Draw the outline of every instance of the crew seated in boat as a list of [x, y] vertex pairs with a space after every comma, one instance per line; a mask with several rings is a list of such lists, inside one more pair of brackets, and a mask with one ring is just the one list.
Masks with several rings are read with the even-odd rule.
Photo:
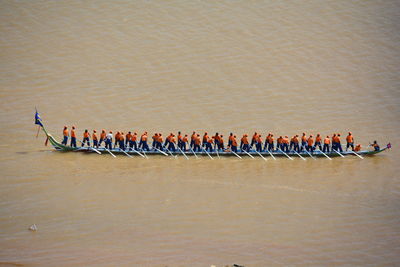
[[129, 142], [129, 148], [132, 149], [137, 150], [137, 134], [138, 133], [134, 132], [131, 137], [130, 141]]
[[246, 134], [245, 133], [241, 139], [240, 149], [243, 151], [245, 151], [249, 152], [250, 148], [249, 146], [248, 135]]
[[307, 140], [307, 145], [306, 150], [312, 153], [313, 153], [314, 149], [313, 144], [314, 142], [313, 135], [310, 135], [308, 139]]
[[93, 143], [93, 147], [99, 148], [98, 147], [98, 139], [97, 135], [96, 130], [93, 130], [92, 137]]
[[322, 150], [322, 146], [321, 144], [322, 138], [320, 134], [321, 133], [318, 133], [315, 140], [314, 149], [314, 151], [317, 147], [318, 145], [318, 148], [321, 152]]
[[90, 134], [86, 128], [83, 134], [82, 148], [83, 146], [84, 148], [85, 143], [87, 142], [87, 143], [90, 148]]
[[235, 135], [232, 137], [231, 150], [236, 153], [237, 151], [237, 146], [236, 135]]
[[105, 145], [106, 149], [107, 149], [111, 150], [112, 148], [112, 141], [113, 135], [111, 130], [106, 136], [105, 141]]
[[199, 134], [197, 134], [194, 140], [194, 149], [193, 147], [194, 152], [200, 152], [201, 148], [200, 150], [201, 139]]
[[63, 145], [67, 145], [69, 134], [67, 126], [64, 126], [63, 133], [63, 139], [62, 143]]
[[348, 148], [351, 147], [352, 147], [353, 152], [354, 150], [354, 140], [353, 136], [351, 132], [349, 132], [347, 137], [346, 138], [347, 143], [346, 147], [346, 151], [348, 151]]
[[208, 138], [208, 139], [205, 145], [205, 150], [211, 152], [214, 150], [212, 149], [213, 143], [213, 138]]
[[71, 133], [71, 141], [70, 145], [71, 147], [75, 147], [75, 148], [77, 147], [76, 142], [76, 137], [75, 126], [72, 126]]
[[361, 145], [359, 144], [357, 144], [354, 150], [355, 152], [359, 152], [361, 149]]
[[369, 145], [372, 146], [374, 149], [374, 151], [379, 151], [380, 150], [380, 146], [378, 145], [376, 140], [373, 142], [374, 143]]
[[324, 142], [323, 151], [322, 149], [323, 153], [327, 152], [327, 153], [331, 152], [329, 150], [330, 142], [331, 144], [330, 137], [328, 136], [326, 136], [325, 140], [324, 138]]
[[147, 142], [148, 138], [147, 131], [143, 133], [140, 139], [139, 148], [140, 149], [144, 150], [149, 151], [149, 148]]

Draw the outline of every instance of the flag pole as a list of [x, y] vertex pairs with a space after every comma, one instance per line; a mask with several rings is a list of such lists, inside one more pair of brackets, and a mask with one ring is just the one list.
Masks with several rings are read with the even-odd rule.
[[38, 128], [36, 138], [38, 138], [38, 136], [40, 129], [40, 125], [38, 125]]

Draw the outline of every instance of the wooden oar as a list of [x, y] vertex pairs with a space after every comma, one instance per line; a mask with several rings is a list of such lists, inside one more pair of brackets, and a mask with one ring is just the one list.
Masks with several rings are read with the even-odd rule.
[[92, 147], [89, 147], [89, 149], [90, 149], [97, 153], [97, 154], [101, 154], [101, 152], [96, 149]]
[[204, 148], [201, 149], [205, 152], [206, 152], [207, 155], [213, 160], [212, 156], [205, 150], [204, 149]]
[[105, 147], [103, 148], [111, 155], [115, 158], [117, 157], [109, 150]]
[[245, 150], [243, 150], [241, 151], [247, 154], [247, 155], [253, 159], [255, 158]]
[[163, 151], [159, 150], [159, 149], [154, 147], [154, 149], [166, 156], [168, 156], [168, 154]]
[[274, 160], [276, 160], [276, 159], [273, 155], [268, 149], [267, 151]]
[[197, 159], [198, 157], [194, 151], [191, 147], [189, 147], [191, 151], [195, 156]]
[[292, 158], [286, 153], [282, 150], [278, 148], [279, 152], [280, 151], [291, 160], [293, 160], [293, 158]]
[[316, 160], [317, 159], [310, 154], [312, 153], [309, 153], [305, 148], [304, 150], [312, 159]]
[[189, 159], [183, 151], [178, 147], [178, 148], [180, 151], [184, 156], [188, 161]]
[[146, 157], [138, 151], [133, 148], [132, 147], [132, 151], [136, 153], [144, 158], [148, 158]]
[[342, 157], [344, 158], [344, 156], [340, 153], [334, 149], [331, 149]]
[[256, 152], [260, 157], [266, 161], [268, 160], [260, 153], [256, 150]]
[[351, 150], [351, 152], [357, 156], [362, 159], [364, 159], [364, 157], [363, 157], [354, 151]]
[[216, 153], [218, 158], [220, 159], [219, 152], [218, 153], [218, 148], [215, 148]]
[[241, 159], [242, 159], [242, 157], [238, 155], [238, 154], [233, 151], [231, 151], [234, 155]]
[[294, 150], [292, 151], [302, 159], [305, 160], [307, 160], [299, 154], [299, 153]]
[[131, 158], [134, 158], [122, 149], [120, 149], [124, 154]]
[[171, 151], [166, 147], [164, 147], [170, 155], [176, 159], [178, 157], [174, 155], [173, 155]]
[[329, 156], [319, 149], [320, 152], [326, 157], [330, 160], [332, 160]]

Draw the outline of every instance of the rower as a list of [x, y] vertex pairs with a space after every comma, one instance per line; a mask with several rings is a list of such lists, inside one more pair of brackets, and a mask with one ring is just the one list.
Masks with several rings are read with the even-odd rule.
[[158, 133], [155, 133], [152, 137], [153, 142], [152, 143], [152, 148], [154, 149], [156, 147], [158, 140]]
[[193, 148], [194, 148], [196, 138], [196, 134], [194, 130], [191, 136], [191, 138], [190, 147]]
[[162, 146], [163, 140], [162, 133], [158, 133], [158, 137], [156, 145], [156, 149], [157, 147], [158, 149], [163, 151], [163, 147]]
[[93, 143], [93, 147], [94, 147], [98, 148], [99, 144], [98, 146], [98, 139], [97, 135], [96, 130], [93, 130], [92, 137]]
[[102, 142], [105, 141], [106, 135], [106, 133], [104, 129], [102, 129], [102, 131], [100, 135], [100, 138], [98, 146], [101, 146]]
[[89, 137], [90, 139], [90, 134], [86, 128], [83, 134], [83, 138], [82, 147], [84, 147], [85, 143], [86, 141], [87, 143], [90, 148], [90, 141]]
[[338, 151], [343, 152], [342, 146], [341, 145], [340, 134], [339, 132], [336, 136], [336, 140], [335, 140], [337, 148]]
[[140, 148], [143, 150], [145, 150], [149, 151], [149, 148], [147, 142], [148, 137], [147, 133], [148, 134], [146, 130], [141, 136], [140, 140], [139, 147]]
[[231, 151], [236, 152], [237, 152], [237, 145], [236, 136], [235, 134], [232, 138], [231, 149]]
[[315, 140], [314, 148], [315, 150], [318, 145], [319, 150], [322, 151], [322, 146], [321, 144], [322, 138], [320, 134], [321, 133], [318, 133]]
[[178, 148], [182, 149], [182, 137], [183, 139], [181, 132], [179, 131], [178, 130], [177, 143]]
[[117, 131], [114, 137], [115, 138], [114, 145], [114, 149], [118, 143], [119, 145], [120, 133], [121, 132]]
[[268, 135], [266, 137], [264, 145], [264, 149], [262, 150], [268, 150], [268, 146], [270, 137], [271, 137], [271, 133], [268, 133]]
[[209, 137], [207, 132], [205, 132], [204, 136], [203, 134], [202, 147], [205, 147], [208, 141], [208, 139]]
[[281, 135], [278, 139], [277, 137], [277, 151], [278, 149], [282, 150], [282, 142], [283, 138]]
[[261, 152], [262, 152], [262, 141], [261, 136], [262, 135], [258, 134], [255, 141], [256, 147], [256, 151]]
[[249, 152], [250, 148], [249, 146], [248, 135], [246, 134], [245, 133], [241, 139], [241, 144], [240, 148], [242, 151], [246, 151]]
[[288, 136], [285, 136], [282, 140], [282, 151], [289, 152], [289, 140]]
[[357, 144], [354, 150], [355, 152], [359, 152], [361, 149], [361, 145], [359, 144]]
[[314, 141], [313, 139], [313, 135], [312, 136], [311, 134], [307, 140], [307, 149], [306, 147], [307, 151], [308, 151], [312, 153], [314, 149], [313, 145]]
[[130, 142], [129, 141], [130, 148], [134, 148], [132, 149], [137, 150], [137, 134], [135, 131], [131, 137]]
[[208, 150], [210, 152], [212, 152], [213, 140], [213, 138], [208, 138], [207, 142], [205, 146], [205, 147], [206, 152]]
[[63, 145], [67, 145], [69, 134], [69, 132], [67, 126], [64, 126], [63, 133], [63, 139], [62, 143]]
[[217, 131], [214, 137], [213, 135], [214, 143], [214, 148], [215, 150], [218, 149], [219, 145], [219, 141], [220, 137], [218, 132]]
[[329, 136], [326, 136], [326, 138], [324, 140], [323, 153], [327, 152], [328, 154], [329, 152], [329, 146], [331, 142]]
[[130, 130], [126, 135], [125, 138], [125, 148], [127, 148], [129, 144], [132, 137], [132, 134]]
[[268, 143], [269, 141], [268, 146], [268, 151], [272, 151], [270, 152], [274, 151], [274, 139], [273, 134], [271, 134]]
[[351, 145], [353, 152], [354, 150], [354, 139], [351, 132], [349, 132], [347, 137], [346, 138], [347, 143], [346, 147], [346, 151], [348, 151], [348, 149]]
[[112, 147], [112, 137], [113, 139], [112, 131], [110, 131], [106, 136], [105, 141], [105, 145], [106, 149], [110, 149], [111, 151]]
[[171, 133], [171, 135], [169, 137], [169, 143], [168, 150], [172, 151], [173, 152], [177, 151], [176, 150], [175, 145], [176, 144], [175, 135]]
[[293, 146], [293, 150], [299, 152], [300, 152], [299, 141], [298, 137], [300, 136], [296, 135], [292, 138]]
[[173, 133], [170, 133], [166, 138], [164, 144], [164, 148], [165, 146], [168, 150], [169, 144], [171, 141], [171, 139], [173, 135]]
[[188, 142], [188, 136], [186, 133], [182, 139], [181, 148], [182, 151], [186, 152], [186, 145]]
[[72, 126], [71, 133], [71, 141], [70, 146], [72, 147], [76, 147], [76, 137], [75, 126]]
[[379, 151], [380, 149], [379, 145], [378, 145], [376, 140], [373, 142], [374, 143], [369, 145], [373, 147], [375, 151]]
[[232, 146], [233, 133], [230, 133], [229, 137], [228, 138], [228, 148]]
[[255, 143], [256, 145], [257, 136], [258, 136], [257, 132], [255, 132], [252, 137], [251, 144], [250, 143], [250, 148], [252, 148]]
[[332, 153], [333, 151], [333, 150], [337, 150], [336, 138], [336, 134], [334, 133], [332, 136]]
[[224, 144], [223, 135], [220, 135], [219, 141], [218, 148], [219, 149], [223, 151], [224, 149]]
[[303, 151], [304, 147], [305, 149], [307, 145], [307, 140], [306, 133], [303, 132], [301, 139], [301, 147], [300, 151]]
[[125, 150], [125, 139], [124, 134], [122, 131], [119, 137], [119, 147], [121, 150]]
[[200, 149], [201, 139], [199, 134], [197, 134], [194, 140], [194, 149], [193, 149], [195, 152], [198, 151], [200, 152]]

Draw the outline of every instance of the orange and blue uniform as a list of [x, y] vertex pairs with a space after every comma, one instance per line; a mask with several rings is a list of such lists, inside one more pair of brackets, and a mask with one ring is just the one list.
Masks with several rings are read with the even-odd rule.
[[76, 127], [72, 126], [71, 133], [71, 142], [70, 146], [72, 147], [76, 147], [76, 135], [75, 128]]
[[63, 145], [67, 145], [69, 134], [67, 127], [68, 126], [64, 126], [63, 133], [63, 139], [62, 143]]

